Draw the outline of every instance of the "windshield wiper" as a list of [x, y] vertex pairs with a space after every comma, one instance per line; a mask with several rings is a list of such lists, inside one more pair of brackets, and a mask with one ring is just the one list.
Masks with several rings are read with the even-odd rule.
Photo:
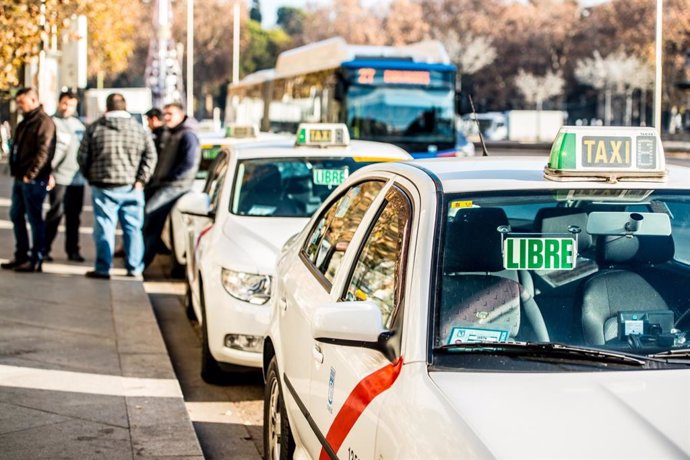
[[673, 349], [661, 352], [648, 355], [649, 357], [654, 358], [664, 358], [662, 359], [671, 358], [690, 358], [690, 348], [681, 348], [679, 349]]
[[442, 351], [460, 351], [505, 354], [509, 355], [543, 357], [560, 357], [581, 360], [587, 360], [608, 363], [624, 364], [642, 367], [648, 366], [652, 362], [665, 362], [655, 358], [655, 356], [650, 357], [585, 347], [573, 346], [561, 343], [507, 342], [481, 342], [477, 343], [448, 344], [436, 349]]

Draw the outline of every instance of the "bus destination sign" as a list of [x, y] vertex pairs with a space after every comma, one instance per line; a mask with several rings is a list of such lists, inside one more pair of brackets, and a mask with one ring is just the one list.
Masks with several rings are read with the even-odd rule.
[[431, 72], [423, 70], [401, 70], [387, 69], [359, 68], [357, 72], [357, 83], [362, 84], [374, 84], [378, 83], [408, 85], [420, 85], [427, 86], [431, 84]]

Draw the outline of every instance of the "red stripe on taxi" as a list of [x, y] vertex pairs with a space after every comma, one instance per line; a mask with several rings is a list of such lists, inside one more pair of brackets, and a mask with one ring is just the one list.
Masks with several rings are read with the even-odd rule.
[[[326, 440], [336, 454], [337, 453], [346, 437], [358, 419], [373, 399], [391, 387], [396, 380], [402, 368], [403, 361], [402, 356], [394, 362], [372, 373], [359, 382], [352, 391], [336, 416], [326, 436]], [[328, 460], [329, 456], [322, 447], [320, 454], [320, 460]]]
[[195, 246], [195, 250], [198, 249], [199, 243], [200, 245], [201, 238], [213, 228], [213, 224], [209, 224], [209, 225], [202, 229], [199, 234], [197, 238]]

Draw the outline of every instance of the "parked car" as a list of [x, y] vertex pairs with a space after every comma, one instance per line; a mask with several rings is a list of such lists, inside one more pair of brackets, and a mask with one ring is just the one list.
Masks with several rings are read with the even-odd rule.
[[361, 141], [350, 141], [346, 126], [338, 124], [300, 125], [296, 139], [255, 142], [222, 149], [211, 166], [204, 191], [187, 193], [178, 202], [178, 208], [187, 218], [186, 248], [187, 260], [186, 276], [189, 287], [189, 304], [202, 326], [202, 377], [210, 383], [222, 379], [225, 371], [242, 371], [245, 367], [261, 368], [263, 340], [270, 317], [270, 300], [273, 272], [278, 252], [288, 238], [299, 232], [312, 214], [338, 185], [359, 168], [377, 161], [396, 161], [412, 159], [405, 151], [392, 145]]
[[690, 456], [690, 228], [690, 168], [665, 165], [660, 139], [652, 128], [566, 129], [559, 132], [546, 167], [542, 158], [519, 157], [422, 160], [370, 166], [350, 176], [319, 208], [302, 232], [284, 246], [277, 264], [272, 294], [273, 314], [263, 348], [263, 368], [266, 382], [264, 405], [264, 458], [384, 458], [685, 458]]
[[[222, 131], [206, 132], [200, 133], [201, 157], [199, 166], [192, 190], [198, 192], [202, 191], [211, 165], [222, 149], [226, 148], [230, 149], [234, 146], [268, 140], [288, 139], [292, 136], [260, 132], [253, 126], [237, 126], [233, 125]], [[161, 234], [161, 239], [166, 249], [171, 253], [172, 271], [173, 277], [184, 278], [184, 267], [186, 263], [186, 249], [185, 245], [186, 231], [183, 217], [176, 203], [169, 214]]]

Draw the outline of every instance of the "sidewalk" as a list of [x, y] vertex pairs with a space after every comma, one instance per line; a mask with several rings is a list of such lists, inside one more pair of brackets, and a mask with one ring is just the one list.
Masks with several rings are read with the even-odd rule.
[[[78, 264], [65, 261], [60, 237], [54, 244], [55, 262], [44, 264], [44, 273], [26, 274], [3, 270], [0, 274], [0, 459], [92, 458], [125, 459], [148, 457], [183, 458], [202, 458], [202, 453], [190, 420], [159, 329], [141, 280], [126, 278], [124, 269], [115, 269], [111, 281], [87, 279], [83, 276], [93, 261], [93, 245], [89, 228], [85, 227], [81, 233], [81, 243], [88, 263]], [[7, 218], [9, 178], [3, 174], [0, 179], [0, 260], [10, 259], [13, 245], [11, 226]], [[84, 212], [84, 226], [90, 225], [90, 213]]]

